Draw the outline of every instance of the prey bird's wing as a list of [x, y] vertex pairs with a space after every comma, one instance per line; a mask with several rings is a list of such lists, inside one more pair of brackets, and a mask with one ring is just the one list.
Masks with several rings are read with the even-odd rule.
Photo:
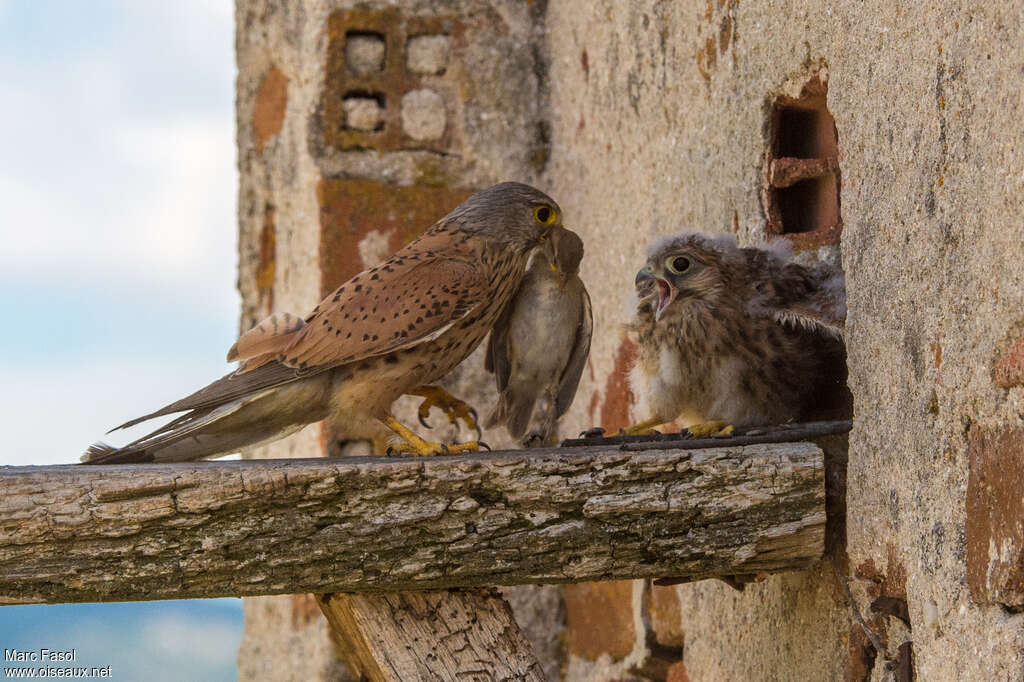
[[755, 307], [781, 324], [803, 328], [841, 338], [844, 332], [846, 313], [845, 280], [842, 272], [838, 268], [825, 264], [809, 267], [794, 263], [786, 263], [775, 276], [762, 283], [752, 303]]
[[593, 327], [592, 307], [589, 295], [581, 280], [577, 278], [573, 284], [578, 284], [582, 307], [580, 323], [577, 328], [572, 353], [560, 381], [556, 398], [556, 406], [555, 417], [560, 417], [568, 410], [575, 396], [582, 373], [589, 356]]
[[510, 362], [508, 352], [508, 336], [511, 316], [514, 308], [515, 300], [513, 299], [506, 307], [496, 322], [491, 332], [485, 356], [485, 369], [495, 375], [497, 390], [500, 395], [507, 388], [510, 376]]

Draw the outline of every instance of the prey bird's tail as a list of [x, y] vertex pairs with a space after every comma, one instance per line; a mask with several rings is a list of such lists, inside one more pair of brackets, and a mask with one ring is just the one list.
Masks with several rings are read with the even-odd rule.
[[509, 434], [513, 437], [519, 439], [526, 433], [537, 397], [528, 388], [524, 390], [520, 387], [509, 385], [501, 392], [497, 403], [485, 422], [485, 428], [491, 428], [504, 423]]

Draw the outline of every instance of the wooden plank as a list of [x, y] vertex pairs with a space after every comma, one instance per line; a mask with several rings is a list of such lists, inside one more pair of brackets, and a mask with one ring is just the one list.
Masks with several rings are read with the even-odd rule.
[[822, 555], [825, 520], [824, 472], [821, 450], [806, 442], [694, 450], [620, 451], [618, 446], [512, 451], [437, 458], [365, 458], [207, 462], [156, 465], [1, 467], [0, 478], [0, 604], [111, 601], [278, 594], [405, 590], [671, 576], [700, 578], [803, 568]]

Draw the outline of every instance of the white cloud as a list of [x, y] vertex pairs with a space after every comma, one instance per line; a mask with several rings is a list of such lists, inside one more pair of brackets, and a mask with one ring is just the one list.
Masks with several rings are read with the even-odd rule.
[[155, 651], [168, 656], [190, 657], [201, 663], [223, 661], [226, 654], [233, 660], [238, 644], [238, 629], [233, 623], [222, 621], [208, 622], [189, 617], [185, 614], [168, 614], [149, 618], [142, 623], [141, 634], [142, 640], [150, 642]]
[[0, 2], [0, 80], [0, 207], [0, 308], [18, 313], [19, 335], [0, 336], [0, 411], [4, 416], [6, 445], [0, 463], [52, 463], [72, 461], [108, 427], [177, 398], [229, 370], [222, 357], [237, 319], [234, 112], [233, 10], [230, 2], [141, 3], [129, 0], [78, 5]]
[[120, 288], [146, 282], [162, 286], [192, 286], [225, 293], [234, 309], [238, 306], [233, 294], [236, 182], [234, 138], [231, 4], [193, 1], [182, 3], [122, 3], [121, 31], [111, 40], [77, 46], [62, 59], [57, 53], [9, 55], [0, 65], [0, 125], [4, 153], [0, 161], [0, 203], [6, 218], [0, 222], [0, 266], [7, 277], [103, 281]]
[[103, 363], [86, 362], [64, 363], [58, 361], [46, 366], [0, 368], [0, 414], [4, 415], [4, 448], [0, 449], [0, 465], [55, 464], [76, 462], [87, 446], [98, 440], [109, 440], [115, 444], [122, 444], [155, 428], [160, 422], [147, 423], [126, 431], [105, 435], [105, 431], [127, 420], [158, 408], [199, 388], [230, 370], [230, 366], [223, 362], [217, 348], [207, 360], [197, 359], [193, 353], [180, 358], [136, 358], [112, 359]]

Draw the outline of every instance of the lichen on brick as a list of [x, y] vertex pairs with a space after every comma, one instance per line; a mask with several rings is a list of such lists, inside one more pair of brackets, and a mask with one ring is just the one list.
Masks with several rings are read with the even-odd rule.
[[251, 124], [253, 140], [258, 152], [262, 153], [267, 143], [281, 131], [283, 125], [287, 103], [288, 80], [280, 69], [272, 65], [261, 80], [256, 95]]

